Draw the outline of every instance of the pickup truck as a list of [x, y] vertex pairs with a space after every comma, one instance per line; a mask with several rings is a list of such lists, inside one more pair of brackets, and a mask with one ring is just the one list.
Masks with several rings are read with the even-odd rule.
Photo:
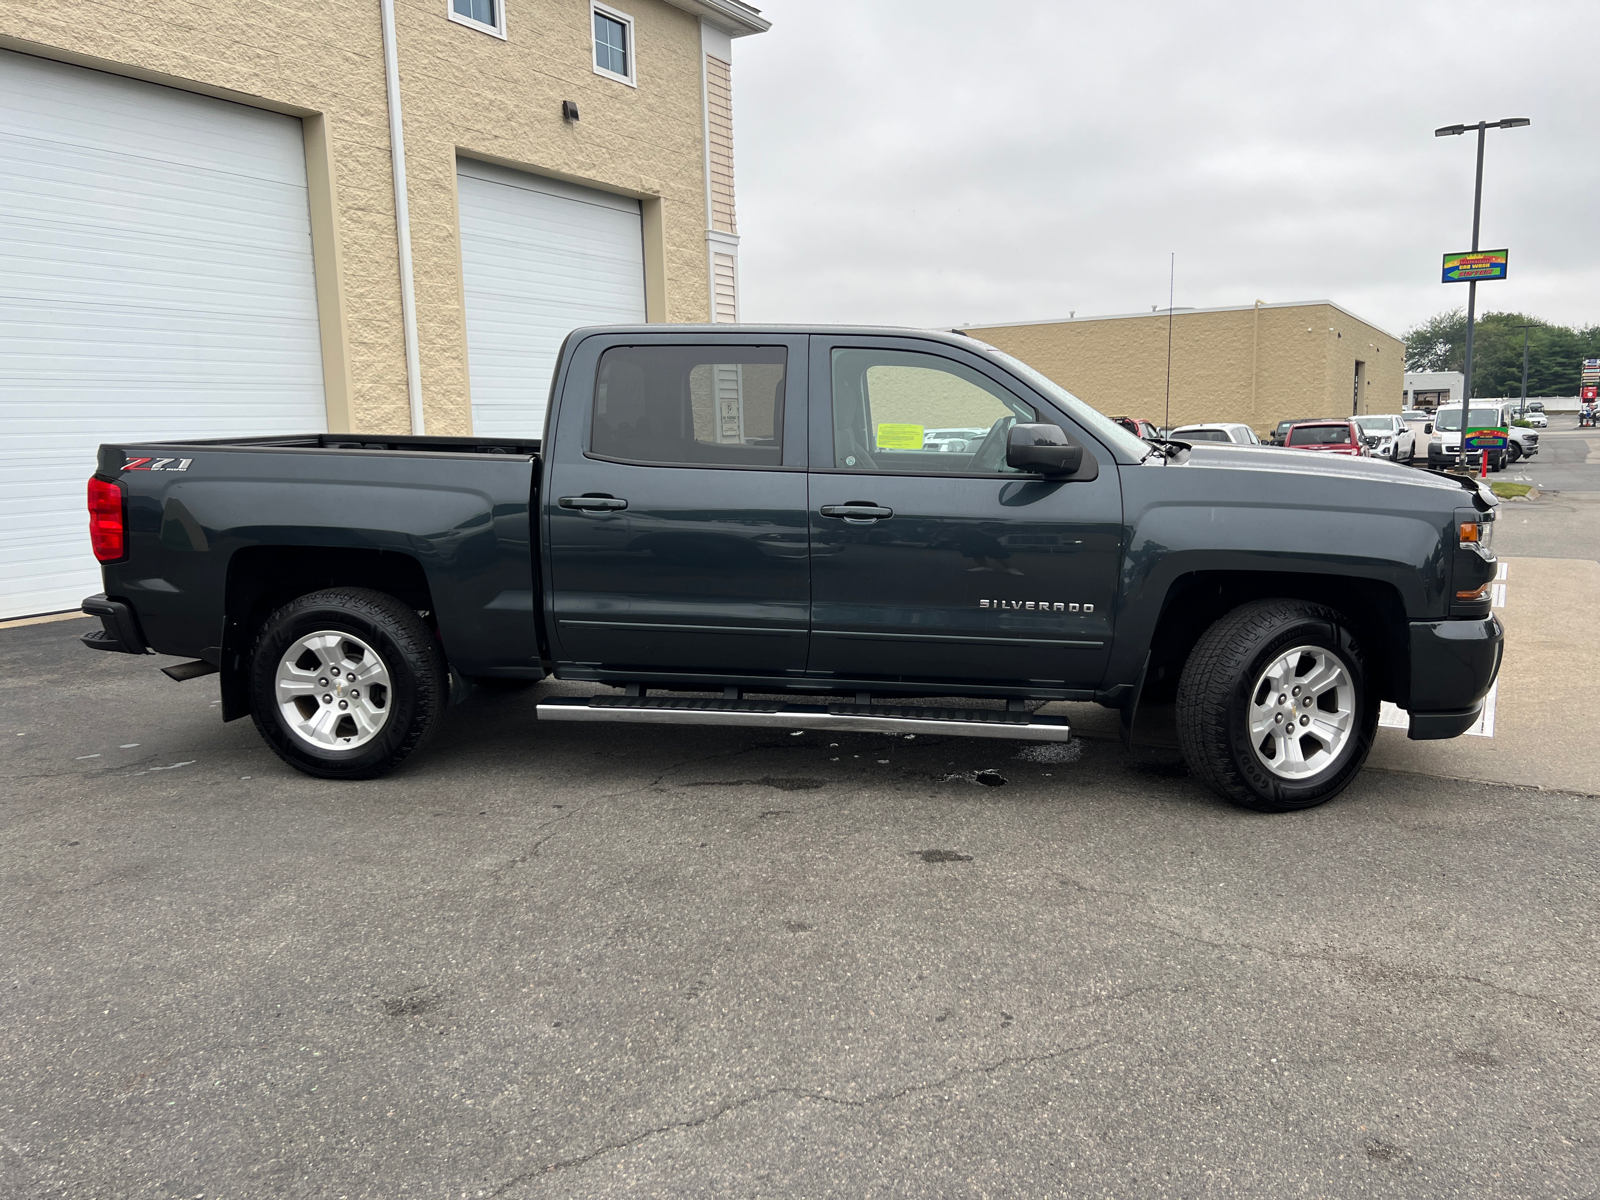
[[[83, 640], [94, 649], [191, 657], [164, 671], [177, 680], [219, 673], [223, 720], [251, 716], [264, 739], [293, 768], [329, 779], [369, 778], [394, 769], [431, 737], [449, 700], [474, 684], [513, 688], [548, 676], [597, 684], [596, 695], [547, 697], [534, 705], [537, 720], [713, 724], [1066, 740], [1068, 721], [1038, 711], [1046, 701], [1090, 701], [1119, 710], [1127, 738], [1154, 714], [1175, 714], [1178, 742], [1192, 773], [1230, 801], [1269, 812], [1305, 808], [1339, 793], [1369, 754], [1382, 699], [1409, 711], [1411, 738], [1454, 738], [1475, 723], [1501, 661], [1503, 630], [1489, 609], [1495, 498], [1475, 481], [1287, 449], [1140, 439], [1016, 359], [963, 335], [870, 328], [648, 325], [575, 330], [558, 354], [541, 438], [497, 439], [345, 434], [103, 445], [89, 487], [90, 527], [106, 590], [83, 604], [104, 626]], [[954, 449], [948, 429], [985, 431]]]

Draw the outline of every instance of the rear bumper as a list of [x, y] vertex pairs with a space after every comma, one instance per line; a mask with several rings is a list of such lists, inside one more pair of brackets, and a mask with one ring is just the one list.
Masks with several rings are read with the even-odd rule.
[[1409, 695], [1410, 739], [1431, 740], [1458, 737], [1478, 720], [1485, 697], [1496, 678], [1503, 654], [1504, 629], [1495, 616], [1413, 622], [1410, 626], [1411, 673]]
[[130, 606], [124, 602], [111, 600], [105, 594], [96, 594], [85, 599], [81, 606], [82, 612], [101, 619], [102, 629], [83, 635], [80, 640], [89, 648], [140, 655], [150, 653], [136, 615]]

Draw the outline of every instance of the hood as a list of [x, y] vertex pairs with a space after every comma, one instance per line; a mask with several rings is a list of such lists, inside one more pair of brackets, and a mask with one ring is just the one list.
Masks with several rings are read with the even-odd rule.
[[1494, 507], [1499, 500], [1477, 480], [1403, 466], [1382, 458], [1349, 456], [1261, 446], [1227, 445], [1216, 443], [1195, 443], [1191, 447], [1185, 459], [1169, 464], [1179, 469], [1193, 468], [1206, 469], [1229, 468], [1271, 472], [1276, 475], [1296, 475], [1329, 480], [1345, 480], [1359, 486], [1377, 483], [1421, 488], [1444, 493], [1470, 493], [1479, 507]]

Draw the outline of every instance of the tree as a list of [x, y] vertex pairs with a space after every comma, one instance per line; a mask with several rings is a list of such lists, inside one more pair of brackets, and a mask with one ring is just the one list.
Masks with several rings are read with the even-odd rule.
[[[1519, 396], [1522, 376], [1523, 325], [1529, 325], [1528, 396], [1576, 395], [1583, 358], [1600, 356], [1600, 325], [1577, 329], [1548, 323], [1521, 313], [1489, 312], [1480, 317], [1474, 334], [1473, 397]], [[1459, 371], [1463, 369], [1466, 329], [1464, 312], [1458, 309], [1442, 313], [1406, 333], [1406, 367], [1412, 371]]]
[[1464, 309], [1455, 309], [1435, 316], [1425, 323], [1410, 330], [1404, 335], [1406, 354], [1406, 367], [1407, 371], [1428, 372], [1460, 371], [1464, 355], [1464, 343], [1466, 324]]

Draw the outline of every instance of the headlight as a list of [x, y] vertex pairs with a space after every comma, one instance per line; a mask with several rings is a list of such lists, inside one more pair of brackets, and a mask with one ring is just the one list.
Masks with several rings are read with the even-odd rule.
[[1491, 514], [1485, 514], [1474, 520], [1464, 520], [1459, 522], [1459, 545], [1462, 550], [1474, 550], [1485, 558], [1492, 557], [1492, 544], [1494, 532], [1494, 522]]
[[1458, 532], [1458, 549], [1454, 557], [1451, 592], [1454, 598], [1453, 612], [1457, 615], [1481, 615], [1477, 607], [1488, 602], [1492, 583], [1497, 572], [1497, 566], [1491, 551], [1495, 513], [1469, 509], [1456, 509], [1455, 516]]

